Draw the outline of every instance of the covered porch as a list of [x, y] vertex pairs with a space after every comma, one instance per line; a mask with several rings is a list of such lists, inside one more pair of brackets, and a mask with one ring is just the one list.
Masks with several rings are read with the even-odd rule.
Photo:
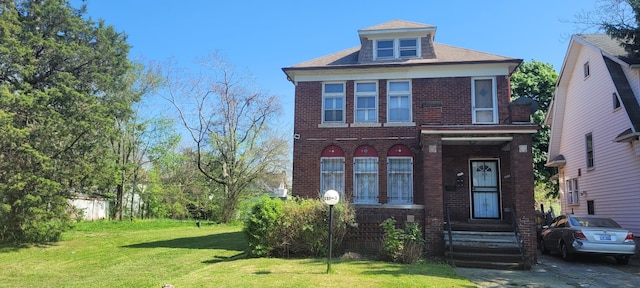
[[[476, 232], [491, 232], [512, 233], [515, 237], [515, 243], [520, 246], [524, 263], [536, 263], [535, 218], [535, 207], [533, 187], [533, 170], [531, 148], [531, 135], [537, 131], [536, 125], [495, 125], [479, 126], [475, 125], [429, 126], [422, 125], [421, 138], [423, 153], [425, 214], [425, 239], [433, 244], [427, 252], [436, 255], [450, 255], [448, 238], [449, 228], [464, 227], [458, 230], [475, 232], [462, 234], [481, 235]], [[498, 242], [506, 240], [496, 240], [496, 243], [488, 243], [486, 247], [496, 246]], [[501, 227], [500, 231], [491, 231], [496, 227]], [[496, 235], [488, 236], [482, 238], [491, 238]]]

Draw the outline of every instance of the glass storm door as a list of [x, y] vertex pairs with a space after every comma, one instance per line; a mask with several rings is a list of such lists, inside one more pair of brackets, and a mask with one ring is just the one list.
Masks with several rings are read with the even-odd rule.
[[500, 218], [500, 209], [498, 177], [498, 160], [484, 160], [482, 161], [471, 161], [471, 170], [472, 184], [471, 188], [472, 210], [472, 218], [477, 219], [496, 219]]

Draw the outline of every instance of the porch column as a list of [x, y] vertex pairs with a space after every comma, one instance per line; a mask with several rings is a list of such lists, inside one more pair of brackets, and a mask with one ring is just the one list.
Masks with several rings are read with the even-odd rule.
[[424, 185], [423, 189], [424, 193], [425, 220], [424, 218], [425, 231], [424, 231], [427, 247], [426, 251], [428, 255], [444, 255], [444, 248], [443, 227], [444, 217], [443, 194], [442, 147], [441, 135], [422, 135], [423, 163], [422, 162]]
[[513, 180], [513, 194], [516, 212], [518, 219], [519, 228], [524, 240], [527, 258], [532, 265], [537, 262], [537, 244], [535, 224], [535, 207], [533, 165], [532, 150], [532, 135], [528, 134], [520, 135], [514, 135], [511, 144], [510, 153], [511, 151], [511, 176]]

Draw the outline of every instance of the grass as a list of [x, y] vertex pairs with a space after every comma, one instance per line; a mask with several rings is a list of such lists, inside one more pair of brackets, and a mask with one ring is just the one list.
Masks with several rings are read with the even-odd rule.
[[0, 246], [0, 286], [5, 287], [159, 287], [167, 283], [179, 287], [354, 287], [358, 286], [377, 287], [475, 287], [471, 282], [458, 276], [448, 265], [432, 263], [408, 265], [360, 260], [332, 259], [331, 274], [326, 274], [327, 264], [326, 259], [299, 259], [247, 258], [244, 253], [247, 245], [239, 225], [204, 225], [198, 229], [193, 222], [152, 220], [133, 222], [111, 222], [107, 221], [79, 223], [74, 230], [64, 234], [63, 241], [47, 246], [24, 247]]

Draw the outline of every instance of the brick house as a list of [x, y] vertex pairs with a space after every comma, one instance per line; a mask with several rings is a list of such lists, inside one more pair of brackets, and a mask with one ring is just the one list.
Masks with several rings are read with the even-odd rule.
[[[456, 47], [434, 42], [436, 26], [399, 20], [395, 20], [358, 31], [362, 46], [349, 49], [284, 68], [284, 73], [295, 86], [295, 109], [292, 195], [316, 198], [329, 189], [336, 190], [356, 208], [358, 225], [347, 234], [345, 248], [362, 251], [379, 249], [382, 232], [379, 225], [385, 218], [394, 217], [401, 226], [405, 221], [421, 223], [427, 243], [426, 253], [430, 255], [444, 255], [447, 217], [454, 223], [480, 224], [517, 224], [528, 262], [535, 261], [536, 247], [535, 238], [533, 178], [531, 144], [537, 126], [530, 123], [530, 103], [510, 103], [510, 76], [522, 60]], [[518, 219], [514, 222], [511, 211], [515, 206]]]

